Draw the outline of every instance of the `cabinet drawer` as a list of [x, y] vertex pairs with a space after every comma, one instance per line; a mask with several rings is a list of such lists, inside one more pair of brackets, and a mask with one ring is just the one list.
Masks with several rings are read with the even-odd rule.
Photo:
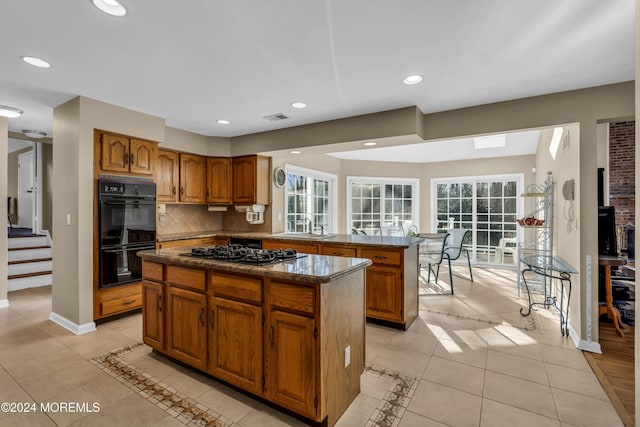
[[171, 284], [190, 288], [203, 291], [206, 289], [206, 275], [204, 270], [197, 270], [190, 268], [186, 268], [170, 265], [167, 268], [167, 281]]
[[144, 278], [147, 279], [156, 281], [161, 282], [164, 280], [163, 269], [163, 264], [147, 261], [143, 260], [142, 265], [142, 273]]
[[363, 248], [361, 251], [361, 257], [371, 259], [374, 264], [400, 265], [401, 261], [401, 252], [399, 251], [380, 250]]
[[350, 257], [357, 257], [357, 248], [353, 247], [331, 246], [323, 246], [321, 251], [323, 255], [335, 256]]
[[233, 299], [252, 302], [257, 304], [261, 304], [263, 295], [262, 286], [262, 280], [258, 279], [212, 272], [210, 275], [210, 290], [217, 296], [224, 296]]
[[270, 305], [283, 309], [286, 309], [313, 315], [315, 311], [315, 289], [310, 287], [295, 285], [279, 282], [271, 282], [269, 290]]
[[107, 316], [134, 309], [138, 308], [142, 306], [142, 297], [141, 292], [137, 294], [128, 296], [106, 301], [101, 302], [100, 306], [101, 316]]

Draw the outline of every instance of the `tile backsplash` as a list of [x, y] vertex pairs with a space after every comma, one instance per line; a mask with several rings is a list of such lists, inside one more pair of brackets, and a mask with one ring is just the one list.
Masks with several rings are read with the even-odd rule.
[[166, 204], [166, 214], [162, 217], [158, 217], [157, 228], [157, 234], [163, 234], [193, 232], [208, 230], [218, 230], [222, 229], [223, 221], [223, 216], [222, 212], [209, 212], [206, 205]]

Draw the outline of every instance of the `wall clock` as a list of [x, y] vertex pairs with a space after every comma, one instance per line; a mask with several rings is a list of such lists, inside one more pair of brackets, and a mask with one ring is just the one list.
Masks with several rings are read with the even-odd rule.
[[275, 185], [279, 188], [283, 188], [286, 181], [286, 175], [285, 171], [281, 167], [277, 167], [274, 171], [274, 177]]

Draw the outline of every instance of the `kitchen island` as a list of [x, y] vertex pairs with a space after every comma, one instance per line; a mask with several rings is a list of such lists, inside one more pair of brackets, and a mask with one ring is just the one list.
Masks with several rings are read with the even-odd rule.
[[366, 270], [366, 315], [368, 321], [404, 330], [408, 328], [418, 315], [418, 278], [419, 274], [418, 257], [419, 244], [425, 239], [414, 237], [378, 236], [347, 234], [336, 234], [324, 235], [301, 233], [276, 233], [238, 232], [221, 230], [180, 234], [158, 235], [158, 245], [164, 247], [186, 244], [202, 244], [189, 239], [199, 238], [202, 243], [214, 242], [223, 244], [233, 239], [254, 240], [264, 249], [277, 249], [292, 248], [301, 253], [372, 259], [373, 265]]
[[243, 264], [185, 256], [192, 247], [141, 251], [143, 274], [143, 341], [158, 351], [317, 423], [333, 425], [360, 392], [360, 377], [364, 370], [365, 356], [365, 270], [372, 262], [366, 259], [316, 255], [308, 255], [264, 266]]

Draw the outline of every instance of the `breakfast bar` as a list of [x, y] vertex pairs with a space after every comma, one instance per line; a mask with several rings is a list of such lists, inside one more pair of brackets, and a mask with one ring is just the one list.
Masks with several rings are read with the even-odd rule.
[[360, 377], [364, 370], [365, 356], [365, 268], [372, 264], [369, 259], [306, 254], [263, 264], [246, 264], [202, 257], [197, 247], [198, 256], [191, 256], [192, 246], [141, 251], [143, 279], [143, 341], [159, 352], [226, 382], [316, 424], [334, 425], [360, 391]]

